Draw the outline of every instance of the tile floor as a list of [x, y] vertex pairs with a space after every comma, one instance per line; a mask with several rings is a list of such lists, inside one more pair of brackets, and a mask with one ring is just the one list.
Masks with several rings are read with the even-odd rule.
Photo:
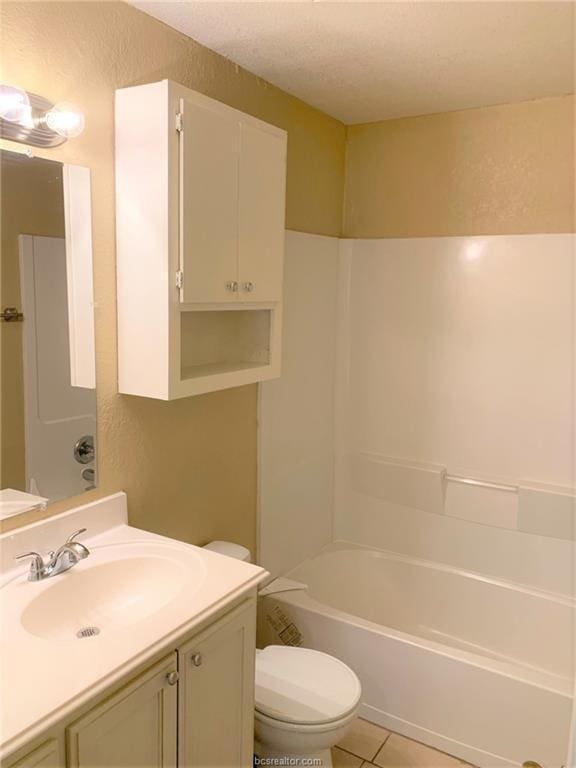
[[470, 768], [469, 765], [458, 759], [361, 719], [357, 718], [346, 737], [332, 751], [334, 768], [369, 768], [373, 765], [377, 768]]

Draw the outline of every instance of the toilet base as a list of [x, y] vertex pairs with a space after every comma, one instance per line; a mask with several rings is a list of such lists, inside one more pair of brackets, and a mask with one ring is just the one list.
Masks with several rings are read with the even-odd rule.
[[[263, 760], [270, 759], [279, 760], [286, 759], [290, 762], [283, 763], [279, 762], [278, 765], [292, 766], [296, 768], [304, 766], [316, 766], [319, 768], [332, 768], [333, 764], [330, 749], [326, 749], [311, 753], [287, 752], [284, 750], [275, 750], [269, 748], [257, 741], [254, 742], [254, 752], [257, 757]], [[255, 765], [259, 765], [256, 761]]]

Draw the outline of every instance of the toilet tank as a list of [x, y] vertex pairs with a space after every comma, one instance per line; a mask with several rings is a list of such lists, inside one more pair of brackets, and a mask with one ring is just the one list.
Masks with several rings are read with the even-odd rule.
[[249, 549], [241, 545], [232, 542], [216, 540], [205, 545], [204, 548], [218, 553], [224, 555], [247, 562], [251, 562], [251, 553]]

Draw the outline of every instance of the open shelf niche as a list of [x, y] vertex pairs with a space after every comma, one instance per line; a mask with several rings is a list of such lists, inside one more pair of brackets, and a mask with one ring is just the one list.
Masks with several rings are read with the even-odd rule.
[[181, 311], [180, 316], [180, 373], [182, 381], [216, 375], [258, 369], [269, 366], [271, 362], [270, 341], [271, 335], [272, 309], [236, 309]]

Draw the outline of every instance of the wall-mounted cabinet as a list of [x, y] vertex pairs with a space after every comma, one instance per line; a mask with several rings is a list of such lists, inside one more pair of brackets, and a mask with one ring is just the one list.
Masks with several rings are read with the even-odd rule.
[[116, 163], [119, 381], [120, 392], [164, 399], [177, 398], [274, 378], [280, 373], [280, 356], [286, 160], [286, 132], [168, 80], [118, 91], [116, 95]]

